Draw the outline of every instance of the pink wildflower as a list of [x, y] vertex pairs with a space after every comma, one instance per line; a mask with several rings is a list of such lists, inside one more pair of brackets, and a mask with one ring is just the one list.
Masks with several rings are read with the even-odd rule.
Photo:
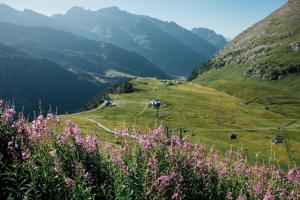
[[150, 157], [150, 158], [147, 165], [148, 169], [147, 170], [151, 173], [156, 173], [154, 172], [158, 171], [158, 165], [157, 160], [155, 156], [154, 156]]
[[13, 106], [10, 107], [5, 109], [2, 115], [2, 118], [5, 123], [11, 123], [13, 120], [14, 116], [16, 112], [15, 111], [15, 107]]
[[174, 192], [172, 196], [172, 199], [179, 200], [181, 199], [181, 197], [178, 192]]
[[159, 190], [159, 191], [164, 192], [165, 192], [166, 188], [168, 185], [170, 180], [169, 176], [160, 176], [156, 181], [156, 185]]
[[46, 138], [50, 136], [51, 134], [49, 133], [51, 133], [48, 126], [47, 121], [42, 115], [39, 115], [37, 119], [32, 122], [32, 129], [30, 137], [30, 139], [34, 142], [38, 141], [38, 140]]
[[264, 196], [263, 200], [275, 200], [275, 198], [269, 190]]
[[54, 163], [54, 170], [57, 174], [61, 174], [62, 172], [62, 168], [60, 163], [58, 162], [60, 161], [55, 160]]
[[12, 126], [14, 128], [16, 128], [17, 132], [20, 133], [24, 133], [29, 134], [30, 132], [29, 128], [27, 126], [24, 118], [23, 117], [19, 119], [17, 120], [19, 121], [14, 122]]
[[97, 146], [99, 142], [97, 137], [95, 136], [93, 136], [87, 135], [84, 141], [83, 146], [87, 151], [91, 152], [95, 152], [97, 150]]
[[254, 190], [256, 191], [254, 192], [258, 195], [262, 193], [262, 187], [261, 183], [257, 183]]
[[233, 200], [232, 192], [230, 191], [229, 190], [226, 194], [226, 195], [225, 199], [228, 200]]
[[56, 158], [56, 149], [54, 149], [50, 151], [49, 154], [50, 156], [54, 158], [55, 156]]
[[60, 125], [60, 119], [58, 115], [55, 115], [51, 113], [48, 113], [47, 116], [47, 120], [52, 122], [56, 125], [58, 125], [56, 126]]
[[4, 102], [1, 98], [0, 100], [0, 109], [3, 107], [4, 103]]
[[64, 180], [67, 186], [69, 186], [73, 185], [74, 181], [74, 180], [68, 177], [66, 178], [64, 179], [66, 180]]
[[296, 200], [297, 198], [297, 194], [293, 191], [291, 191], [288, 197], [288, 200]]
[[25, 163], [26, 162], [30, 159], [30, 153], [28, 149], [24, 149], [26, 150], [22, 151], [22, 159]]
[[247, 199], [245, 195], [241, 195], [235, 200], [247, 200]]
[[18, 147], [18, 143], [14, 140], [14, 136], [11, 141], [9, 141], [7, 145], [8, 147], [9, 152], [10, 151], [15, 151], [13, 150], [18, 149], [19, 145]]

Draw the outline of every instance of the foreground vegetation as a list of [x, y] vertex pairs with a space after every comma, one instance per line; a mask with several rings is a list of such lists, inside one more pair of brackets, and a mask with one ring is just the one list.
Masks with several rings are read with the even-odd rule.
[[299, 198], [300, 192], [300, 169], [295, 167], [291, 168], [286, 172], [273, 165], [260, 165], [248, 166], [247, 161], [247, 154], [242, 150], [236, 151], [228, 150], [224, 159], [220, 158], [213, 148], [208, 150], [199, 144], [193, 146], [187, 138], [182, 139], [177, 136], [166, 136], [165, 128], [161, 126], [143, 133], [137, 129], [131, 132], [127, 129], [114, 131], [119, 145], [115, 147], [98, 139], [96, 136], [82, 135], [81, 129], [69, 120], [63, 126], [59, 117], [50, 113], [45, 117], [40, 115], [30, 124], [26, 124], [24, 118], [14, 119], [15, 111], [13, 106], [4, 105], [0, 99], [0, 179], [1, 183], [0, 190], [0, 198], [11, 199], [240, 199], [282, 199], [295, 200]]

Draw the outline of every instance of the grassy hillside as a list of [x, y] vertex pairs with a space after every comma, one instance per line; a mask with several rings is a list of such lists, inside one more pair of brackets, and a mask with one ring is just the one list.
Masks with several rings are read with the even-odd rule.
[[300, 1], [296, 0], [295, 1], [291, 0], [285, 5], [261, 21], [255, 24], [240, 34], [213, 57], [201, 66], [191, 75], [190, 79], [193, 79], [204, 72], [207, 71], [228, 66], [243, 64], [247, 65], [247, 67], [243, 68], [243, 76], [250, 77], [257, 77], [260, 79], [267, 81], [282, 79], [284, 76], [300, 72], [300, 28], [299, 24], [300, 18]]
[[242, 99], [247, 104], [259, 103], [264, 105], [266, 110], [267, 109], [273, 112], [278, 113], [286, 117], [300, 119], [300, 74], [293, 74], [285, 77], [281, 80], [274, 81], [270, 82], [266, 82], [262, 81], [255, 77], [250, 78], [246, 78], [243, 74], [244, 69], [248, 66], [245, 65], [231, 65], [218, 69], [209, 71], [204, 73], [192, 82], [202, 84], [208, 86], [235, 96]]
[[[283, 165], [289, 164], [288, 155], [286, 149], [281, 145], [271, 145], [271, 138], [276, 135], [278, 127], [293, 121], [292, 117], [286, 116], [275, 112], [256, 102], [248, 103], [244, 100], [230, 95], [223, 92], [194, 83], [188, 83], [178, 84], [174, 82], [138, 78], [133, 80], [133, 84], [138, 91], [130, 94], [110, 95], [115, 100], [116, 106], [102, 108], [72, 115], [65, 116], [62, 118], [70, 118], [79, 123], [86, 132], [94, 132], [94, 130], [102, 137], [110, 141], [114, 141], [112, 134], [106, 131], [95, 123], [99, 123], [109, 129], [128, 127], [131, 128], [136, 126], [146, 129], [161, 123], [171, 128], [178, 133], [178, 128], [183, 127], [189, 129], [184, 135], [190, 136], [194, 143], [201, 142], [210, 147], [214, 145], [218, 151], [224, 153], [231, 145], [248, 149], [249, 157], [249, 161], [256, 162], [257, 152], [259, 162], [269, 162], [269, 158], [273, 162], [278, 162]], [[295, 162], [299, 163], [300, 159], [299, 155], [296, 150], [300, 148], [299, 122], [297, 122], [290, 126], [286, 131], [288, 138], [291, 153]], [[154, 98], [159, 98], [162, 102], [158, 120], [154, 108], [148, 106], [149, 101]], [[231, 133], [238, 133], [238, 140], [232, 140], [228, 138]], [[297, 111], [295, 111], [295, 116], [297, 115]]]

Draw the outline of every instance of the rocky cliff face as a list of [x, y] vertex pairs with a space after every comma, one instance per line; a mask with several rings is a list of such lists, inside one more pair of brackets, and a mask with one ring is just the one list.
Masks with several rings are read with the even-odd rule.
[[276, 80], [287, 74], [300, 72], [300, 0], [290, 0], [286, 5], [274, 12], [270, 16], [255, 24], [235, 38], [211, 59], [205, 63], [190, 77], [191, 79], [197, 77], [197, 75], [213, 68], [218, 68], [229, 65], [247, 64], [247, 69], [244, 73], [245, 76], [257, 76], [264, 80]]

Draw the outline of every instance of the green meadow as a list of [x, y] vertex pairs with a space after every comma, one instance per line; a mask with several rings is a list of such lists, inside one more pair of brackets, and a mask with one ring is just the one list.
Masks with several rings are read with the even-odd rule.
[[[243, 148], [247, 151], [249, 163], [267, 163], [278, 164], [285, 168], [294, 164], [300, 164], [300, 156], [297, 152], [300, 148], [300, 124], [299, 120], [300, 113], [295, 104], [299, 103], [297, 91], [289, 100], [281, 97], [286, 91], [276, 86], [268, 87], [268, 83], [261, 83], [257, 82], [248, 88], [241, 84], [236, 84], [235, 80], [228, 75], [232, 72], [228, 72], [226, 79], [220, 80], [217, 74], [212, 73], [189, 83], [183, 82], [158, 80], [153, 78], [141, 78], [133, 79], [132, 82], [137, 91], [132, 93], [110, 94], [116, 105], [75, 114], [62, 116], [63, 119], [71, 119], [79, 125], [85, 133], [96, 133], [101, 139], [115, 144], [114, 135], [106, 130], [101, 125], [112, 131], [117, 128], [125, 128], [147, 130], [161, 124], [169, 128], [170, 134], [179, 134], [179, 128], [186, 128], [182, 135], [189, 137], [193, 143], [200, 143], [210, 148], [214, 148], [223, 156], [228, 148]], [[284, 129], [284, 133], [287, 137], [287, 146], [282, 144], [272, 145], [272, 138], [277, 135], [278, 128], [292, 122], [294, 123]], [[158, 99], [162, 102], [157, 118], [157, 110], [149, 105], [151, 99]], [[229, 139], [232, 133], [237, 134], [237, 140]], [[258, 87], [264, 88], [259, 93], [251, 90]], [[290, 77], [294, 82], [298, 81], [297, 77]], [[290, 87], [293, 87], [293, 82], [287, 81]], [[263, 104], [271, 100], [271, 104]], [[229, 81], [232, 85], [227, 84]]]

